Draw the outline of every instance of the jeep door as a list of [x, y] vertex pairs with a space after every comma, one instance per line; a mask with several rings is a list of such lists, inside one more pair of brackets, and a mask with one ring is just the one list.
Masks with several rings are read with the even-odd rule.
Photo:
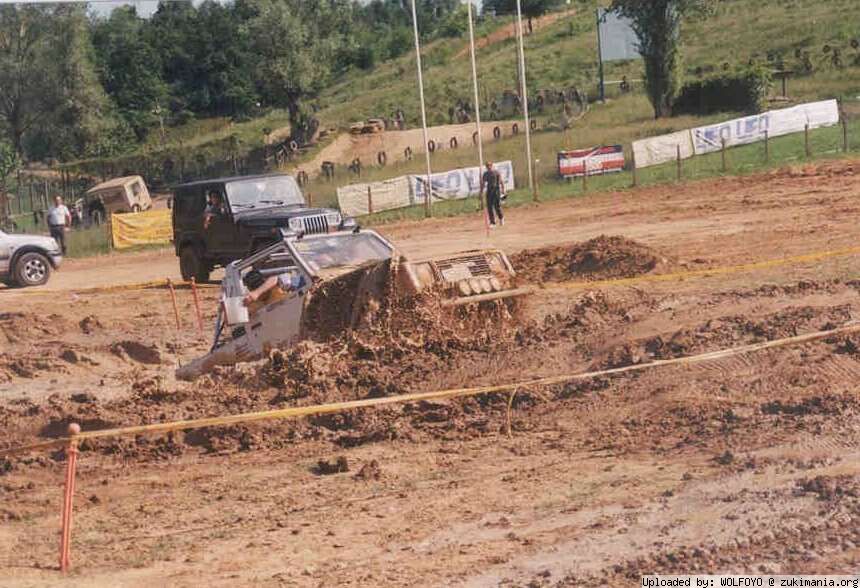
[[210, 186], [205, 189], [206, 194], [212, 191], [217, 191], [221, 196], [224, 207], [224, 214], [215, 214], [208, 227], [204, 232], [204, 240], [208, 251], [217, 257], [233, 259], [237, 257], [236, 253], [239, 248], [238, 258], [245, 252], [240, 249], [238, 230], [229, 206], [223, 186]]
[[203, 216], [206, 204], [203, 188], [199, 186], [187, 186], [177, 191], [174, 196], [173, 214], [174, 228], [174, 240], [178, 248], [189, 242], [197, 246], [203, 241]]

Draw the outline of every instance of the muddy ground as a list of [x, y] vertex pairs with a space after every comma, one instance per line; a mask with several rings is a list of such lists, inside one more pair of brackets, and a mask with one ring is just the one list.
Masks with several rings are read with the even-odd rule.
[[[70, 585], [296, 585], [630, 586], [646, 573], [856, 573], [860, 563], [860, 406], [855, 383], [860, 375], [860, 333], [690, 365], [670, 366], [542, 388], [518, 388], [508, 435], [507, 394], [440, 402], [421, 402], [290, 421], [88, 442], [81, 449]], [[148, 273], [176, 261], [157, 253], [117, 257], [107, 268], [90, 261], [69, 265], [50, 289], [0, 292], [0, 448], [61, 435], [69, 421], [80, 422], [85, 430], [527, 379], [652, 362], [839, 327], [860, 319], [860, 254], [844, 250], [858, 245], [859, 162], [841, 162], [758, 176], [603, 195], [511, 211], [509, 226], [493, 235], [525, 280], [540, 287], [526, 300], [443, 313], [434, 300], [385, 303], [347, 335], [316, 340], [188, 383], [174, 380], [173, 369], [206, 350], [206, 338], [198, 334], [190, 290], [177, 291], [183, 328], [177, 333], [167, 290], [160, 288], [82, 292], [80, 284], [123, 282], [136, 262]], [[62, 455], [48, 450], [0, 461], [0, 586], [55, 585]], [[479, 217], [392, 226], [383, 232], [405, 250], [442, 254], [482, 244]], [[731, 269], [738, 265], [816, 252], [838, 252], [805, 260]], [[201, 290], [208, 337], [217, 289]]]

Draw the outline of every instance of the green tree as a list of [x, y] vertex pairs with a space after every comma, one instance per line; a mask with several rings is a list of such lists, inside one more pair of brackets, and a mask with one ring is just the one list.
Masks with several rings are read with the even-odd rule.
[[256, 0], [253, 4], [255, 14], [247, 23], [247, 33], [252, 42], [253, 53], [256, 57], [255, 76], [260, 95], [268, 105], [287, 107], [294, 138], [306, 139], [310, 126], [309, 101], [317, 95], [331, 79], [338, 52], [345, 40], [339, 25], [343, 20], [343, 5], [337, 0], [324, 3], [313, 3], [300, 0]]
[[705, 14], [709, 9], [707, 0], [613, 0], [611, 8], [630, 20], [638, 41], [638, 48], [644, 62], [646, 91], [654, 109], [655, 118], [671, 115], [672, 104], [681, 87], [681, 64], [680, 25], [685, 17]]
[[46, 116], [51, 107], [45, 98], [52, 91], [43, 73], [48, 61], [48, 50], [50, 31], [50, 9], [44, 6], [0, 4], [0, 123], [17, 155], [24, 156], [24, 135]]
[[144, 35], [145, 20], [140, 18], [133, 7], [117, 7], [108, 19], [95, 22], [93, 26], [93, 43], [97, 56], [102, 85], [117, 106], [120, 113], [134, 131], [138, 139], [144, 139], [149, 131], [160, 123], [156, 112], [160, 109], [166, 109], [169, 103], [168, 88], [161, 76], [160, 56]]
[[16, 173], [19, 167], [20, 161], [14, 147], [9, 143], [0, 139], [0, 219], [5, 218], [8, 208], [8, 202], [7, 187], [8, 179]]

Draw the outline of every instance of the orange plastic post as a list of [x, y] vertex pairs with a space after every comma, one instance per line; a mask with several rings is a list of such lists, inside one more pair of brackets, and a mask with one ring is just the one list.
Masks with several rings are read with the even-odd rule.
[[62, 513], [60, 555], [60, 569], [62, 573], [67, 573], [70, 566], [70, 544], [74, 489], [75, 485], [76, 463], [78, 452], [77, 441], [75, 437], [80, 431], [80, 426], [73, 422], [68, 427], [68, 431], [71, 438], [67, 451], [67, 463], [64, 498]]
[[175, 289], [173, 285], [172, 280], [168, 279], [167, 282], [170, 292], [174, 311], [176, 323], [177, 333], [181, 328], [180, 318], [178, 309], [176, 296]]
[[191, 282], [192, 291], [195, 308], [197, 317], [199, 333], [202, 338], [203, 335], [203, 322], [198, 293], [196, 285], [196, 279], [192, 277]]

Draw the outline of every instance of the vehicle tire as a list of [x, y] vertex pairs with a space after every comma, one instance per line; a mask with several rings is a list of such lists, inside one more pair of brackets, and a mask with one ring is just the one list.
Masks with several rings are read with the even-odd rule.
[[493, 138], [497, 140], [501, 138], [501, 130], [499, 126], [495, 126], [493, 129]]
[[436, 144], [434, 140], [432, 140], [432, 139], [428, 141], [428, 145], [427, 146], [430, 153], [431, 153], [435, 152], [436, 148]]
[[201, 257], [196, 248], [192, 246], [185, 246], [180, 253], [180, 271], [183, 281], [190, 281], [193, 277], [197, 283], [205, 283], [209, 281], [210, 274], [211, 270]]
[[456, 137], [452, 137], [449, 142], [449, 145], [451, 149], [457, 149], [458, 147], [458, 141]]
[[413, 157], [413, 153], [411, 148], [407, 146], [404, 150], [404, 157], [406, 161], [411, 161]]
[[472, 138], [473, 144], [476, 145], [478, 144], [479, 135], [477, 131], [475, 131], [474, 133], [473, 131]]
[[531, 119], [530, 122], [530, 128], [532, 131], [536, 131], [537, 129], [537, 120], [535, 119]]
[[383, 167], [387, 164], [387, 155], [385, 151], [380, 151], [377, 155], [377, 160], [379, 165]]
[[512, 128], [512, 134], [514, 135], [518, 135], [519, 133], [519, 126], [517, 123], [513, 123]]
[[17, 285], [24, 287], [44, 285], [47, 282], [51, 274], [51, 265], [47, 257], [39, 253], [33, 252], [29, 252], [20, 256], [16, 262], [13, 274]]
[[132, 213], [137, 213], [141, 212], [141, 207], [137, 204], [136, 204], [132, 206]]

